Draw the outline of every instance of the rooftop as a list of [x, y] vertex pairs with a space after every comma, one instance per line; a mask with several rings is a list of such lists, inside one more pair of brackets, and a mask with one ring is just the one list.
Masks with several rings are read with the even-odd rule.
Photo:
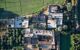
[[54, 32], [46, 30], [33, 30], [34, 34], [39, 35], [51, 36], [55, 33]]

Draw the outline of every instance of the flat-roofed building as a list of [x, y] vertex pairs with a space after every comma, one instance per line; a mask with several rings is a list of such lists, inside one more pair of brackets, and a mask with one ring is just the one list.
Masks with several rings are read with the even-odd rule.
[[8, 21], [8, 28], [28, 28], [29, 24], [29, 19], [23, 17], [19, 17], [17, 18], [11, 19], [7, 19]]
[[58, 26], [62, 26], [63, 24], [63, 13], [50, 13], [48, 17], [47, 24], [47, 28], [50, 29], [57, 28]]
[[32, 24], [31, 22], [30, 26], [33, 26], [33, 28], [42, 29], [46, 29], [46, 15], [42, 14], [40, 14], [34, 17], [33, 16], [31, 20]]
[[[23, 40], [30, 42], [28, 44], [32, 45], [32, 48], [38, 50], [39, 50], [40, 47], [42, 50], [47, 49], [49, 50], [50, 49], [53, 47], [54, 47], [53, 49], [55, 49], [55, 43], [55, 39], [54, 32], [46, 30], [40, 30], [35, 29], [31, 30], [34, 31], [29, 34], [33, 33], [33, 36], [29, 38], [30, 37], [27, 37]], [[25, 44], [27, 45], [26, 42]], [[26, 33], [26, 35], [27, 35], [27, 34]]]
[[52, 13], [54, 14], [50, 14], [54, 20], [55, 18], [57, 22], [56, 24], [58, 25], [62, 25], [63, 21], [63, 13]]
[[[50, 5], [45, 9], [47, 9], [46, 12], [44, 10], [44, 14], [47, 15], [47, 27], [48, 29], [51, 28], [49, 29], [54, 28], [58, 28], [58, 26], [62, 26], [63, 24], [63, 13], [61, 11], [61, 6], [59, 5]], [[46, 13], [47, 12], [49, 13]]]
[[14, 27], [17, 28], [21, 28], [22, 24], [22, 19], [20, 18], [15, 18], [14, 21]]
[[57, 5], [49, 5], [49, 11], [50, 13], [54, 13], [58, 12], [60, 7]]
[[30, 28], [25, 29], [23, 31], [24, 37], [33, 37], [33, 33], [31, 32]]
[[57, 28], [57, 23], [55, 22], [58, 22], [54, 19], [49, 19], [47, 23], [48, 28]]
[[7, 24], [8, 28], [14, 28], [14, 19], [8, 19], [8, 26]]
[[24, 19], [22, 23], [22, 27], [24, 28], [28, 28], [29, 26], [29, 19]]

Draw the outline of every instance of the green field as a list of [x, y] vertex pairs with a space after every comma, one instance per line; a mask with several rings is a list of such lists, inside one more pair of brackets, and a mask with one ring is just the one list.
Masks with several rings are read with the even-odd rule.
[[64, 0], [0, 0], [0, 8], [4, 8], [5, 11], [9, 11], [19, 15], [25, 15], [33, 13], [35, 13], [39, 12], [42, 8], [43, 7], [48, 5], [49, 4], [63, 4]]

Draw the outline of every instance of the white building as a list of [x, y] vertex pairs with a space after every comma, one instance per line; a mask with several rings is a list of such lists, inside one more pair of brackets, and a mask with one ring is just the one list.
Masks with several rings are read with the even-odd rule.
[[8, 24], [7, 27], [10, 28], [14, 28], [14, 19], [6, 19], [8, 20]]
[[22, 25], [23, 28], [28, 28], [29, 24], [29, 20], [28, 19], [24, 19], [26, 20], [23, 20]]
[[23, 22], [21, 18], [15, 18], [14, 21], [14, 27], [17, 28], [22, 28], [22, 22]]
[[[49, 15], [48, 16], [47, 24], [48, 28], [59, 28], [57, 27], [62, 26], [63, 22], [63, 13], [60, 12], [60, 6], [58, 5], [49, 5], [46, 12], [44, 12], [45, 15]], [[45, 13], [48, 12], [47, 14]]]
[[25, 20], [23, 17], [17, 17], [19, 18], [9, 19], [8, 22], [9, 22], [8, 25], [9, 28], [28, 28], [29, 23], [29, 19], [26, 18]]
[[33, 36], [33, 32], [32, 34], [30, 28], [26, 28], [28, 29], [24, 29], [23, 34], [24, 32], [24, 37], [32, 37]]
[[51, 13], [49, 14], [53, 17], [52, 18], [56, 19], [57, 24], [56, 22], [57, 25], [62, 25], [63, 17], [63, 13], [52, 13], [54, 14]]
[[48, 17], [48, 22], [47, 20], [48, 26], [48, 28], [57, 28], [58, 26], [62, 26], [63, 22], [63, 13], [50, 13]]
[[58, 11], [59, 10], [59, 6], [57, 5], [49, 5], [48, 8], [49, 6], [49, 11], [50, 13], [54, 13]]
[[48, 22], [48, 28], [56, 28], [57, 27], [56, 20], [49, 19]]

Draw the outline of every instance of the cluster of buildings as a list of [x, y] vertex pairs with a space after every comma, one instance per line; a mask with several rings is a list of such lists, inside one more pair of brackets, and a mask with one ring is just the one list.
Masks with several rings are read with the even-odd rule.
[[23, 33], [25, 33], [24, 36], [24, 46], [25, 50], [49, 50], [54, 49], [55, 50], [55, 41], [54, 32], [46, 30], [40, 30], [35, 29], [31, 30], [27, 30]]
[[49, 5], [46, 9], [46, 10], [37, 15], [35, 15], [29, 18], [25, 17], [18, 17], [10, 19], [5, 20], [7, 21], [7, 28], [21, 28], [24, 30], [22, 32], [24, 36], [24, 41], [23, 39], [24, 43], [24, 49], [27, 50], [56, 50], [56, 45], [55, 41], [56, 43], [55, 38], [55, 34], [53, 30], [57, 28], [60, 28], [60, 31], [63, 24], [63, 14], [61, 9], [60, 6], [56, 5]]

